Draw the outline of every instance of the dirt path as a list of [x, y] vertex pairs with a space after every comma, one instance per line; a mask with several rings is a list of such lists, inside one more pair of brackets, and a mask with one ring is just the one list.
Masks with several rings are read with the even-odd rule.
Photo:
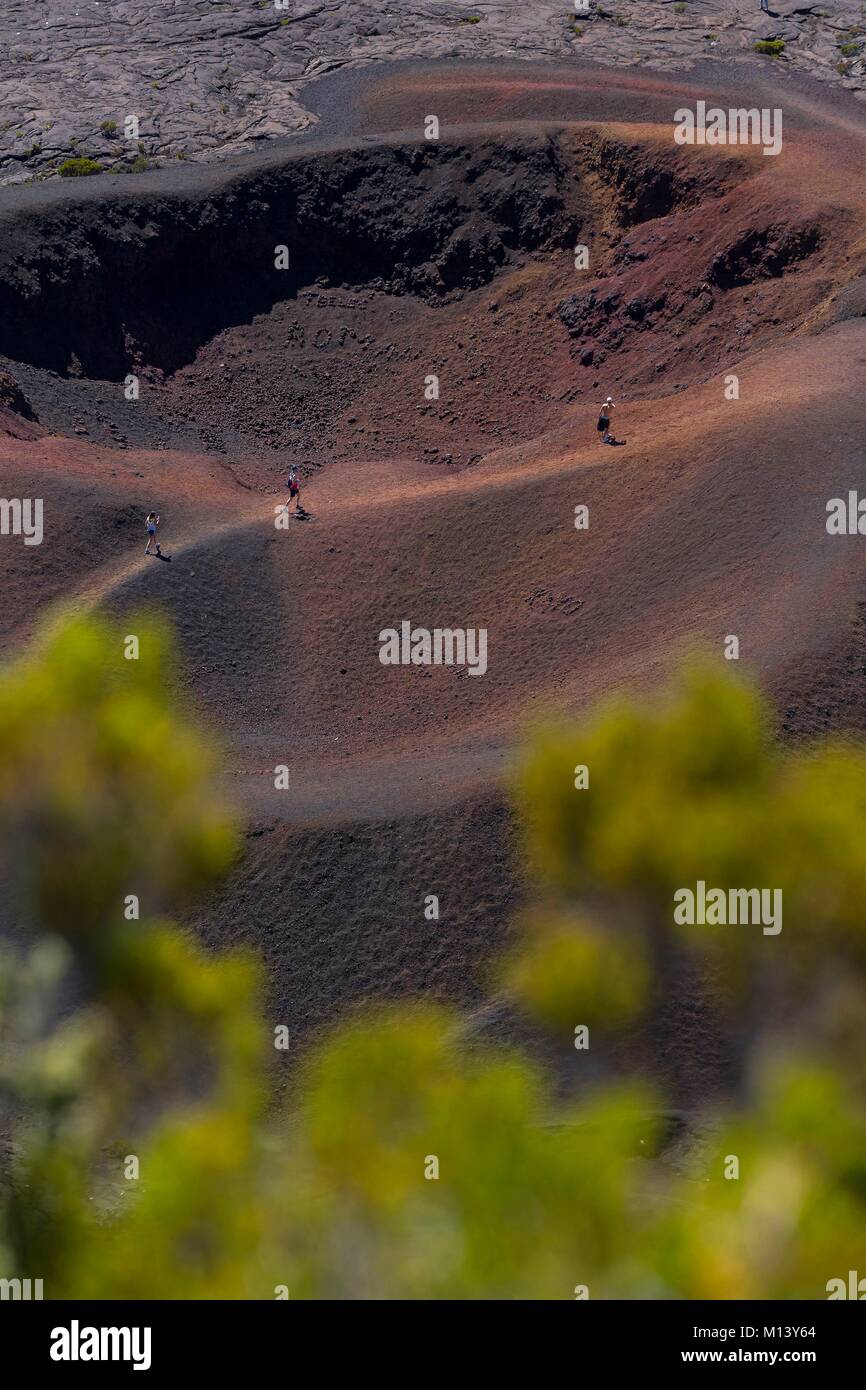
[[[512, 747], [548, 707], [576, 712], [624, 683], [654, 681], [683, 642], [705, 641], [729, 629], [741, 634], [747, 663], [769, 677], [787, 662], [842, 640], [865, 568], [823, 530], [824, 496], [843, 493], [856, 477], [856, 462], [831, 422], [845, 413], [848, 439], [866, 423], [857, 386], [866, 356], [866, 325], [857, 318], [820, 336], [792, 338], [737, 364], [743, 397], [734, 417], [716, 379], [679, 394], [673, 423], [668, 399], [622, 402], [623, 450], [603, 449], [582, 412], [531, 445], [491, 454], [477, 467], [452, 476], [432, 476], [400, 459], [370, 464], [359, 496], [357, 463], [334, 463], [304, 489], [315, 521], [276, 531], [273, 514], [283, 495], [234, 497], [231, 522], [192, 521], [165, 541], [174, 561], [162, 566], [138, 553], [118, 566], [101, 566], [76, 590], [70, 603], [124, 612], [155, 599], [167, 603], [193, 661], [194, 691], [234, 749], [229, 783], [254, 816], [299, 825], [417, 814], [495, 785], [507, 767]], [[441, 684], [421, 690], [425, 670], [384, 672], [377, 660], [377, 633], [389, 620], [423, 619], [429, 605], [409, 578], [421, 553], [430, 555], [441, 607], [450, 615], [460, 590], [473, 590], [468, 615], [481, 614], [490, 629], [491, 671], [484, 681]], [[587, 501], [602, 530], [576, 551], [568, 516], [575, 496]], [[514, 497], [529, 498], [521, 543], [500, 577], [496, 557], [515, 520]], [[283, 761], [292, 768], [291, 796], [274, 789], [273, 768]], [[541, 563], [533, 556], [533, 537], [552, 534]], [[557, 616], [558, 593], [579, 596]], [[469, 581], [460, 578], [467, 560], [480, 571]]]

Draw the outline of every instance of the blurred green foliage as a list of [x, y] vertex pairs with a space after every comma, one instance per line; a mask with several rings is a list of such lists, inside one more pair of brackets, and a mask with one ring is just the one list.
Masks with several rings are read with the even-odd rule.
[[[581, 729], [548, 730], [527, 752], [515, 783], [538, 893], [499, 978], [515, 1003], [567, 1045], [577, 1024], [589, 1028], [590, 1053], [574, 1052], [574, 1072], [664, 1006], [670, 960], [685, 951], [713, 972], [747, 1045], [731, 1095], [695, 1118], [694, 1141], [671, 1148], [663, 1128], [669, 1098], [634, 1059], [628, 1074], [584, 1087], [580, 1101], [556, 1102], [537, 1067], [505, 1049], [469, 1041], [456, 1014], [423, 1006], [371, 1011], [343, 1026], [306, 1060], [290, 1107], [275, 1107], [268, 1083], [275, 1055], [253, 960], [209, 955], [167, 918], [231, 867], [237, 832], [214, 787], [215, 758], [165, 677], [176, 661], [164, 630], [142, 617], [121, 633], [91, 618], [51, 629], [0, 681], [0, 804], [7, 882], [20, 911], [21, 940], [4, 954], [0, 984], [2, 1113], [11, 1144], [0, 1196], [0, 1278], [43, 1278], [47, 1298], [542, 1298], [674, 1298], [825, 1297], [826, 1282], [862, 1264], [866, 1186], [866, 1121], [856, 1025], [862, 1020], [865, 761], [861, 750], [839, 743], [797, 754], [778, 747], [756, 693], [702, 667], [687, 668], [676, 691], [653, 705], [621, 700]], [[674, 927], [672, 893], [700, 878], [715, 886], [782, 887], [785, 929], [773, 939], [754, 928]], [[575, 766], [589, 768], [589, 787], [575, 789]]]

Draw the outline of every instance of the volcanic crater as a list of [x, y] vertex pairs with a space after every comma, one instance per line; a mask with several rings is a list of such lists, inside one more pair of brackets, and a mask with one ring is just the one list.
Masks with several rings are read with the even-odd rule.
[[[4, 495], [45, 498], [45, 542], [38, 550], [4, 546], [4, 641], [11, 652], [31, 635], [45, 607], [59, 601], [125, 615], [153, 602], [168, 610], [179, 636], [183, 682], [225, 749], [226, 779], [250, 820], [246, 851], [226, 890], [190, 923], [211, 944], [250, 943], [265, 956], [274, 1008], [302, 1044], [362, 999], [423, 993], [460, 1003], [490, 1028], [524, 1036], [489, 984], [489, 963], [524, 895], [519, 839], [501, 787], [513, 749], [543, 711], [578, 714], [623, 685], [653, 686], [685, 647], [738, 633], [746, 663], [776, 699], [784, 736], [797, 740], [834, 726], [866, 728], [862, 691], [864, 568], [849, 542], [826, 535], [824, 503], [857, 483], [865, 358], [862, 152], [830, 112], [790, 137], [777, 160], [754, 148], [682, 148], [660, 120], [573, 118], [565, 87], [559, 119], [505, 125], [476, 116], [432, 143], [396, 127], [298, 144], [229, 165], [14, 190], [0, 216], [0, 450]], [[725, 1082], [725, 1048], [691, 983], [673, 996], [661, 1066], [683, 1104]], [[431, 627], [486, 628], [490, 664], [482, 680], [453, 667], [383, 667], [377, 634], [405, 620]], [[298, 464], [311, 523], [275, 525], [289, 464]], [[170, 567], [144, 558], [142, 517], [159, 509]], [[598, 403], [613, 394], [622, 449], [603, 447], [595, 431]], [[442, 920], [424, 921], [426, 894], [440, 894]], [[290, 766], [290, 793], [275, 791], [273, 768]], [[589, 507], [590, 529], [575, 530], [576, 505]]]

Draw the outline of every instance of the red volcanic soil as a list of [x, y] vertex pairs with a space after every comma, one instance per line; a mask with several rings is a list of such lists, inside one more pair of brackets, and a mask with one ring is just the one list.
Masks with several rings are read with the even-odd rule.
[[[7, 212], [0, 340], [11, 382], [0, 376], [0, 463], [4, 496], [45, 498], [45, 541], [37, 548], [4, 536], [3, 634], [9, 649], [26, 640], [45, 605], [59, 599], [121, 613], [156, 599], [176, 623], [189, 691], [226, 746], [226, 775], [250, 815], [246, 852], [230, 883], [194, 924], [211, 944], [253, 943], [269, 965], [273, 1013], [303, 1041], [361, 999], [428, 993], [473, 1009], [485, 1027], [518, 1029], [489, 989], [488, 966], [523, 895], [519, 843], [500, 785], [515, 744], [551, 706], [578, 715], [608, 691], [658, 682], [685, 646], [703, 642], [720, 656], [727, 633], [776, 701], [783, 733], [796, 740], [836, 726], [865, 729], [866, 573], [858, 539], [827, 536], [826, 502], [859, 485], [866, 333], [863, 143], [836, 107], [801, 111], [777, 159], [750, 148], [678, 148], [659, 115], [682, 95], [652, 82], [653, 120], [635, 118], [636, 79], [609, 79], [607, 101], [624, 119], [570, 118], [570, 86], [542, 122], [505, 128], [514, 80], [471, 87], [442, 67], [431, 76], [369, 83], [361, 108], [382, 139], [322, 141], [244, 168], [58, 200], [41, 189]], [[684, 1104], [724, 1082], [728, 1057], [698, 983], [681, 974], [657, 1044], [674, 1098]], [[406, 619], [419, 626], [487, 629], [489, 670], [381, 665], [378, 634]], [[433, 85], [464, 117], [438, 149], [403, 134], [410, 102], [429, 110]], [[288, 463], [299, 463], [311, 522], [274, 526]], [[143, 515], [158, 507], [171, 566], [144, 557]], [[603, 447], [595, 430], [598, 403], [612, 393], [622, 448]], [[66, 248], [47, 264], [38, 249], [48, 231]], [[273, 270], [274, 246], [290, 246], [291, 271]], [[439, 894], [441, 921], [424, 920], [424, 897]], [[273, 768], [290, 766], [290, 790], [274, 791]], [[590, 247], [590, 269], [574, 269], [575, 244]], [[140, 400], [124, 400], [126, 374], [139, 376]], [[589, 507], [589, 530], [574, 528], [577, 505]]]

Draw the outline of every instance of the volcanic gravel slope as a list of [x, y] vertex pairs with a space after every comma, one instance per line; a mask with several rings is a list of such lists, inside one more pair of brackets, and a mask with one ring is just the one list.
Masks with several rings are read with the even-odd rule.
[[[125, 613], [156, 599], [179, 630], [185, 683], [226, 746], [226, 776], [250, 817], [246, 852], [231, 882], [193, 924], [211, 944], [253, 943], [269, 965], [273, 1008], [301, 1043], [361, 999], [427, 993], [472, 1007], [483, 1025], [513, 1033], [518, 1026], [490, 996], [489, 961], [523, 896], [519, 843], [500, 788], [515, 743], [550, 706], [579, 714], [607, 692], [660, 680], [685, 644], [703, 642], [720, 657], [727, 633], [774, 697], [788, 738], [866, 724], [862, 685], [866, 596], [859, 539], [827, 536], [825, 503], [859, 484], [866, 349], [863, 142], [834, 106], [795, 127], [778, 159], [754, 149], [679, 149], [656, 119], [572, 120], [572, 89], [560, 77], [544, 91], [546, 122], [493, 122], [518, 80], [509, 69], [467, 89], [464, 72], [440, 67], [370, 79], [360, 109], [375, 113], [379, 140], [345, 138], [186, 180], [149, 176], [110, 195], [25, 190], [6, 213], [0, 265], [0, 463], [4, 496], [44, 496], [47, 536], [39, 548], [3, 538], [6, 648], [22, 643], [53, 599]], [[684, 1105], [725, 1081], [725, 1051], [697, 982], [681, 977], [657, 1043], [663, 1071]], [[460, 669], [381, 666], [377, 634], [405, 619], [427, 627], [486, 627], [490, 669], [479, 679]], [[425, 109], [435, 88], [455, 122], [438, 152], [404, 135], [406, 103]], [[311, 523], [273, 524], [287, 462], [301, 463]], [[171, 566], [143, 558], [142, 515], [158, 506]], [[623, 448], [602, 447], [594, 429], [599, 399], [613, 393]], [[288, 273], [272, 268], [277, 232], [293, 251]], [[611, 111], [638, 88], [607, 78]], [[670, 108], [683, 92], [655, 82], [651, 93]], [[575, 241], [591, 247], [591, 269], [574, 269]], [[440, 895], [442, 920], [425, 921], [426, 894]], [[273, 768], [290, 766], [291, 790], [274, 791]], [[126, 373], [140, 377], [140, 399], [124, 399]], [[576, 505], [589, 506], [590, 530], [574, 529]], [[439, 400], [424, 398], [429, 375], [439, 377]]]

